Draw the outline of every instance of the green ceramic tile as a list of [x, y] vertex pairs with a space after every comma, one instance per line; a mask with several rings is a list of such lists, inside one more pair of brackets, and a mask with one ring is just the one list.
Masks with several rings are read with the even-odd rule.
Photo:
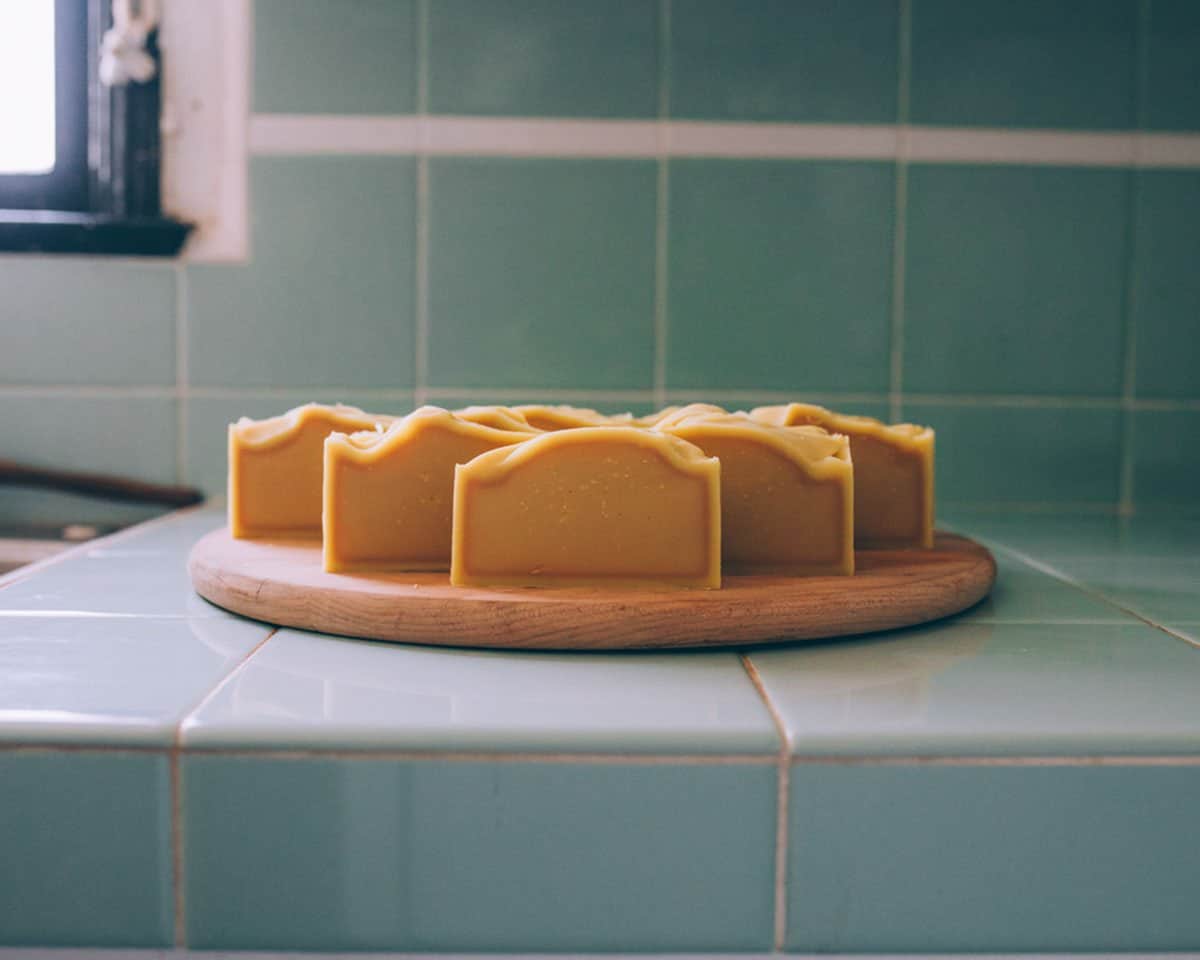
[[385, 749], [571, 753], [775, 754], [780, 747], [771, 719], [736, 656], [726, 652], [646, 654], [522, 653], [436, 649], [373, 643], [288, 630], [280, 631], [222, 689], [187, 718], [181, 733], [188, 747], [217, 748]]
[[1017, 550], [1039, 560], [1050, 559], [1063, 555], [1104, 555], [1122, 550], [1123, 530], [1129, 520], [1112, 513], [1055, 511], [1018, 512], [998, 511], [988, 508], [961, 508], [951, 505], [939, 511], [938, 526], [968, 535], [999, 547]]
[[1130, 173], [1108, 170], [1041, 167], [934, 165], [912, 167], [909, 176], [904, 347], [904, 389], [924, 393], [988, 393], [1116, 396], [1121, 386], [1123, 313]]
[[997, 548], [994, 555], [998, 566], [997, 580], [989, 596], [961, 617], [962, 622], [1102, 623], [1106, 622], [1133, 623], [1128, 615], [1079, 589], [1041, 572]]
[[472, 388], [649, 389], [652, 379], [656, 170], [651, 160], [433, 159], [430, 164], [430, 383], [438, 386]]
[[755, 652], [752, 657], [771, 700], [788, 730], [793, 755], [831, 757], [987, 756], [992, 757], [1158, 755], [1200, 754], [1200, 713], [1195, 708], [1195, 692], [1200, 684], [1200, 658], [1194, 649], [1152, 627], [1127, 617], [1124, 623], [976, 623], [967, 618], [862, 639]]
[[30, 751], [0, 751], [0, 899], [0, 946], [169, 947], [173, 941], [173, 907], [171, 891], [170, 810], [167, 757], [162, 754], [113, 752], [109, 753]]
[[416, 109], [416, 0], [342, 0], [334, 4], [323, 0], [254, 0], [254, 106], [257, 112], [315, 114], [402, 114]]
[[[78, 552], [31, 573], [26, 573], [0, 589], [0, 611], [9, 616], [24, 612], [37, 615], [198, 618], [230, 618], [227, 613], [201, 599], [194, 591], [187, 570], [187, 557], [192, 545], [205, 533], [223, 524], [223, 516], [218, 510], [204, 510], [166, 519], [113, 541], [99, 540]], [[222, 646], [226, 641], [217, 639], [214, 646]]]
[[209, 497], [220, 498], [226, 496], [227, 470], [227, 429], [229, 424], [244, 416], [259, 419], [278, 415], [293, 407], [310, 402], [333, 403], [346, 403], [371, 412], [402, 415], [411, 411], [413, 407], [411, 391], [378, 395], [341, 391], [309, 390], [283, 393], [190, 397], [187, 404], [186, 463], [186, 483], [200, 487]]
[[946, 405], [906, 402], [903, 408], [904, 418], [932, 426], [937, 432], [936, 483], [939, 503], [972, 502], [1006, 503], [1087, 502], [1115, 504], [1118, 497], [1120, 413], [1117, 409], [986, 405]]
[[1164, 558], [1153, 558], [1141, 556], [1121, 556], [1097, 558], [1065, 558], [1055, 562], [1054, 566], [1098, 593], [1156, 623], [1200, 623], [1200, 551], [1189, 556]]
[[[175, 478], [175, 401], [167, 397], [61, 396], [8, 396], [0, 406], [0, 445], [5, 457], [39, 466], [121, 475], [148, 481], [171, 483]], [[128, 518], [145, 510], [132, 511], [107, 502], [7, 487], [0, 501], [0, 522], [27, 524], [76, 522], [103, 522]]]
[[187, 274], [190, 379], [193, 386], [402, 388], [412, 385], [415, 240], [415, 161], [408, 157], [343, 157], [259, 158], [251, 161], [252, 251], [248, 265], [190, 265]]
[[1142, 508], [1135, 516], [1119, 516], [1114, 513], [1029, 512], [1015, 513], [1006, 511], [957, 509], [952, 507], [942, 513], [938, 522], [944, 521], [954, 529], [1021, 552], [1036, 559], [1053, 563], [1061, 559], [1101, 559], [1112, 557], [1159, 559], [1188, 558], [1200, 555], [1200, 514], [1192, 512], [1180, 514], [1179, 509], [1169, 507], [1157, 514]]
[[1196, 55], [1200, 46], [1200, 7], [1192, 0], [1148, 0], [1149, 20], [1145, 69], [1145, 87], [1142, 108], [1142, 125], [1148, 129], [1176, 131], [1200, 131], [1200, 58]]
[[654, 117], [657, 111], [658, 3], [653, 0], [618, 0], [600, 5], [564, 0], [431, 0], [429, 30], [429, 108], [432, 113], [490, 115], [600, 117]]
[[1136, 343], [1135, 391], [1139, 396], [1200, 399], [1200, 327], [1195, 320], [1200, 313], [1200, 277], [1195, 268], [1195, 251], [1200, 248], [1200, 171], [1139, 171], [1136, 187], [1133, 320]]
[[[776, 774], [774, 765], [655, 765], [319, 760], [192, 756], [184, 759], [186, 877], [188, 944], [197, 949], [399, 950], [416, 951], [596, 951], [767, 950], [771, 945]], [[262, 878], [283, 876], [287, 883], [262, 883]]]
[[787, 948], [798, 952], [871, 953], [1010, 953], [1164, 951], [1193, 949], [1200, 940], [1200, 912], [1195, 909], [1194, 892], [1200, 882], [1200, 858], [1189, 839], [1195, 832], [1194, 798], [1200, 790], [1200, 767], [856, 766], [799, 764], [792, 769]]
[[895, 123], [897, 116], [898, 74], [898, 4], [891, 0], [859, 0], [849, 3], [827, 0], [797, 4], [788, 0], [752, 0], [731, 4], [723, 0], [672, 0], [670, 22], [670, 111], [672, 116], [692, 119], [861, 123]]
[[1200, 410], [1192, 411], [1139, 411], [1134, 414], [1133, 433], [1134, 483], [1133, 490], [1135, 502], [1140, 505], [1175, 505], [1194, 508], [1200, 507]]
[[912, 0], [911, 117], [915, 123], [948, 125], [963, 124], [999, 127], [1124, 128], [1133, 127], [1137, 0], [1093, 0], [1082, 12], [1076, 0], [1014, 0], [986, 5], [962, 3], [957, 0]]
[[172, 385], [175, 377], [175, 275], [171, 266], [70, 258], [0, 257], [0, 288], [5, 292], [0, 304], [0, 323], [5, 328], [4, 349], [0, 356], [0, 384], [26, 384]]
[[173, 746], [180, 720], [271, 632], [267, 625], [227, 617], [213, 622], [116, 617], [5, 616], [0, 616], [0, 743], [24, 744], [39, 743]]
[[667, 384], [670, 388], [879, 392], [887, 390], [894, 183], [893, 167], [878, 163], [687, 159], [670, 163]]

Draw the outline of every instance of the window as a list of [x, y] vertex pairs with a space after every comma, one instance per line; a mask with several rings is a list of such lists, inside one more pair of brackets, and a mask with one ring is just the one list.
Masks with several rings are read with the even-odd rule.
[[[189, 231], [187, 225], [162, 216], [159, 189], [159, 74], [156, 30], [150, 29], [143, 43], [128, 44], [129, 30], [112, 31], [115, 11], [123, 28], [158, 8], [156, 0], [5, 0], [0, 7], [0, 171], [0, 251], [28, 251], [174, 255]], [[144, 65], [143, 80], [107, 85], [100, 78], [124, 80], [124, 63]], [[102, 41], [112, 53], [102, 58]]]

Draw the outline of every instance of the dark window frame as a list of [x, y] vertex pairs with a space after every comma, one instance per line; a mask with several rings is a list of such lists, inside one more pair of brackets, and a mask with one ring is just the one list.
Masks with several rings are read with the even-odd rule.
[[80, 253], [171, 257], [179, 252], [191, 226], [162, 215], [160, 196], [160, 150], [161, 65], [155, 31], [148, 39], [147, 49], [160, 66], [150, 81], [109, 88], [99, 82], [99, 40], [111, 23], [111, 0], [56, 0], [56, 168], [44, 175], [0, 175], [0, 252]]

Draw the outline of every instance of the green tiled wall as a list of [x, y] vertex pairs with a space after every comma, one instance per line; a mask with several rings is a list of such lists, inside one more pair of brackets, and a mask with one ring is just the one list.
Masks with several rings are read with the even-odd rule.
[[[706, 396], [731, 406], [809, 396], [843, 408], [928, 420], [938, 430], [942, 503], [1195, 506], [1200, 478], [1200, 271], [1200, 170], [879, 160], [704, 157], [565, 158], [262, 155], [250, 159], [252, 249], [247, 263], [228, 265], [33, 257], [0, 258], [0, 449], [18, 458], [223, 488], [223, 424], [236, 413], [265, 414], [313, 397], [401, 412], [415, 403], [556, 398], [604, 408], [649, 409], [664, 401]], [[464, 116], [780, 124], [914, 124], [966, 129], [1200, 133], [1200, 14], [1191, 0], [1099, 0], [1024, 0], [966, 5], [948, 0], [611, 0], [254, 0], [253, 110], [258, 114]], [[1, 492], [0, 519], [107, 519], [111, 506]]]

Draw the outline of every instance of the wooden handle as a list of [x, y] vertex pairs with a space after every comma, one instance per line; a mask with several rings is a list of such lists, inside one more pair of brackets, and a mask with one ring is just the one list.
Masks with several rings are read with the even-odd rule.
[[194, 488], [153, 483], [108, 475], [36, 467], [0, 459], [0, 485], [15, 485], [59, 490], [91, 497], [128, 502], [151, 503], [177, 507], [187, 506], [202, 502], [204, 498], [202, 492]]

